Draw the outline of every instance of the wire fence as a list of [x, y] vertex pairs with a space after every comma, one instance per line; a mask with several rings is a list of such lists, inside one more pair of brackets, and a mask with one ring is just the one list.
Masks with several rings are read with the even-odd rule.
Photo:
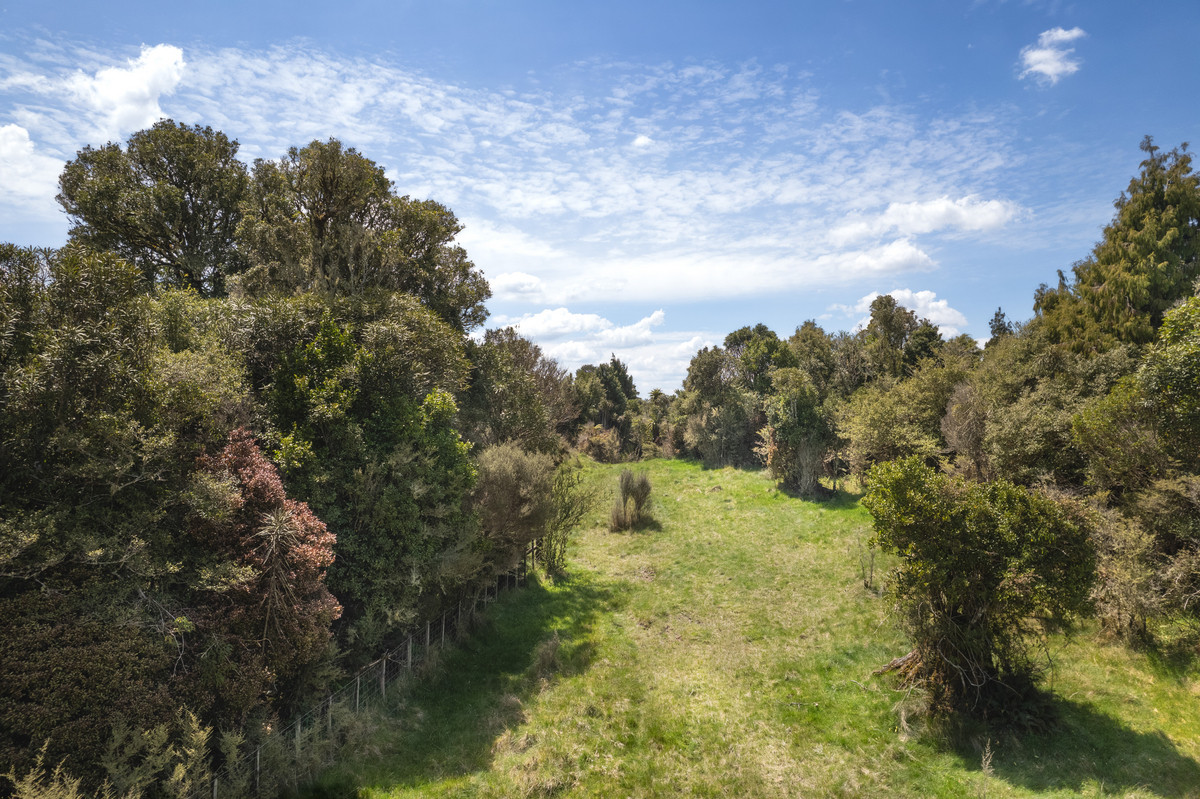
[[354, 736], [359, 714], [384, 706], [388, 696], [398, 693], [407, 679], [436, 652], [457, 641], [473, 627], [481, 608], [498, 598], [501, 591], [525, 585], [528, 573], [542, 554], [541, 542], [535, 540], [525, 551], [518, 565], [492, 582], [478, 587], [438, 614], [412, 627], [401, 644], [384, 652], [344, 684], [276, 730], [270, 729], [250, 747], [240, 745], [221, 752], [223, 764], [209, 775], [198, 775], [190, 795], [196, 799], [234, 799], [240, 797], [270, 797], [315, 779], [321, 771], [336, 762], [336, 755]]

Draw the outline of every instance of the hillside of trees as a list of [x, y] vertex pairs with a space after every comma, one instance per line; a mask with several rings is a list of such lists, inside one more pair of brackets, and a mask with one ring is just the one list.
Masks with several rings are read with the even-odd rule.
[[[85, 148], [62, 171], [58, 200], [72, 221], [69, 244], [55, 251], [0, 245], [0, 762], [23, 774], [39, 753], [94, 786], [114, 773], [113, 730], [161, 730], [168, 739], [196, 723], [251, 739], [356, 668], [414, 624], [509, 569], [532, 540], [564, 533], [580, 500], [568, 455], [576, 450], [604, 463], [659, 457], [696, 459], [711, 467], [765, 468], [787, 491], [820, 501], [848, 478], [866, 486], [878, 545], [903, 555], [896, 596], [915, 649], [898, 671], [936, 686], [947, 713], [1000, 701], [987, 685], [1013, 686], [1032, 674], [1022, 645], [1032, 616], [1053, 623], [1094, 611], [1110, 633], [1135, 645], [1200, 627], [1200, 182], [1185, 147], [1166, 152], [1144, 141], [1145, 158], [1091, 253], [1034, 294], [1034, 317], [1014, 324], [998, 308], [985, 348], [966, 335], [945, 341], [936, 327], [882, 294], [862, 331], [830, 333], [808, 320], [785, 340], [761, 324], [741, 328], [693, 357], [682, 391], [642, 396], [618, 358], [569, 373], [510, 328], [476, 333], [487, 319], [488, 284], [455, 239], [462, 227], [448, 207], [398, 194], [376, 162], [334, 140], [316, 141], [246, 167], [224, 133], [165, 120], [119, 144]], [[947, 670], [935, 656], [946, 636], [960, 635], [971, 656]], [[931, 592], [952, 599], [935, 614], [924, 601]], [[946, 588], [958, 575], [976, 576], [957, 596]]]

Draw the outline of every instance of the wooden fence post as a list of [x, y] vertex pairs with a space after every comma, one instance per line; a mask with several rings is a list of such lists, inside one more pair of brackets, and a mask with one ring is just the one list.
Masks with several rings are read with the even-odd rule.
[[261, 780], [261, 765], [260, 761], [261, 751], [261, 745], [256, 749], [255, 758], [255, 793], [256, 795], [260, 794], [261, 786], [260, 788]]
[[425, 638], [425, 646], [427, 650], [430, 643], [430, 632], [431, 622], [427, 621], [426, 627]]
[[440, 644], [440, 648], [444, 648], [445, 642], [446, 611], [443, 611], [441, 618], [441, 629]]
[[410, 672], [412, 668], [412, 653], [413, 641], [411, 633], [407, 640], [407, 667]]
[[381, 698], [386, 698], [386, 681], [387, 657], [385, 656], [380, 661], [381, 670], [380, 671], [380, 682]]
[[356, 676], [355, 693], [355, 712], [358, 713], [360, 705], [360, 697], [361, 673]]

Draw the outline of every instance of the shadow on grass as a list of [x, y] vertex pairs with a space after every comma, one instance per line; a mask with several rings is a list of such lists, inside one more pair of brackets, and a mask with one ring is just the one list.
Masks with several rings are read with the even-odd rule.
[[490, 766], [494, 743], [501, 733], [521, 722], [521, 706], [542, 688], [542, 680], [582, 672], [589, 666], [595, 650], [589, 634], [597, 618], [614, 610], [620, 601], [613, 587], [599, 582], [590, 574], [560, 576], [552, 588], [532, 577], [523, 590], [502, 595], [473, 634], [447, 653], [435, 675], [414, 685], [393, 715], [395, 731], [376, 747], [380, 750], [327, 772], [301, 796], [311, 797], [356, 796], [359, 787], [414, 788], [484, 770]]
[[[1105, 793], [1121, 793], [1137, 789], [1166, 797], [1195, 796], [1200, 782], [1200, 763], [1183, 753], [1161, 732], [1139, 732], [1086, 704], [1056, 697], [1051, 701], [1058, 723], [1054, 731], [1027, 735], [993, 744], [991, 770], [995, 777], [1032, 791], [1064, 790], [1081, 791], [1085, 786], [1101, 787]], [[963, 744], [956, 752], [965, 760], [979, 769], [981, 762], [980, 748]]]
[[1152, 639], [1140, 648], [1146, 655], [1156, 673], [1161, 676], [1176, 680], [1182, 680], [1195, 673], [1198, 663], [1198, 652], [1200, 652], [1200, 625], [1191, 619], [1173, 619], [1162, 623], [1154, 632]]

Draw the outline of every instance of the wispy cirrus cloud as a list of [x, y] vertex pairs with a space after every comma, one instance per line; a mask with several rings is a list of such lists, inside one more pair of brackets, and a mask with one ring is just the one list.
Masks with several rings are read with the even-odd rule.
[[1069, 29], [1057, 27], [1040, 33], [1036, 43], [1022, 48], [1020, 55], [1020, 62], [1023, 69], [1019, 76], [1022, 79], [1031, 76], [1042, 85], [1055, 85], [1062, 77], [1078, 72], [1081, 62], [1073, 56], [1075, 48], [1066, 46], [1087, 35], [1079, 26]]
[[[467, 227], [459, 238], [493, 286], [493, 310], [534, 330], [563, 314], [536, 318], [539, 313], [606, 302], [669, 310], [668, 303], [719, 301], [890, 282], [939, 269], [940, 242], [994, 233], [1029, 213], [1004, 195], [1005, 172], [1020, 160], [1009, 143], [1005, 109], [924, 116], [890, 104], [849, 111], [820, 96], [805, 73], [757, 63], [632, 64], [589, 61], [563, 67], [562, 83], [541, 76], [519, 87], [498, 88], [445, 81], [391, 58], [349, 56], [296, 42], [261, 49], [186, 47], [164, 44], [104, 53], [64, 44], [32, 46], [30, 58], [0, 58], [0, 177], [13, 176], [22, 188], [0, 192], [0, 208], [52, 216], [55, 169], [81, 146], [124, 136], [162, 116], [212, 126], [239, 140], [243, 159], [279, 157], [288, 147], [334, 136], [381, 164], [401, 193], [438, 199], [453, 208]], [[722, 336], [704, 331], [668, 331], [667, 315], [648, 315], [634, 325], [599, 325], [567, 338], [541, 338], [568, 362], [616, 351], [649, 376], [680, 368], [672, 348], [699, 345]]]

